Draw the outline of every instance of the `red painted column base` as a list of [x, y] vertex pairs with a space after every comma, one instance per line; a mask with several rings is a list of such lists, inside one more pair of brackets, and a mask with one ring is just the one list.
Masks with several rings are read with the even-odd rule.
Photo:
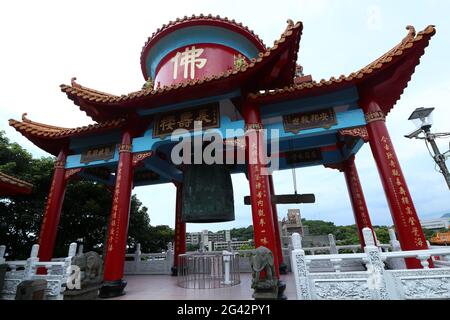
[[[67, 150], [61, 150], [55, 163], [55, 167], [50, 189], [48, 194], [47, 203], [42, 221], [39, 239], [39, 251], [38, 256], [40, 261], [51, 261], [53, 255], [57, 233], [57, 229], [59, 224], [63, 202], [67, 184], [67, 180], [65, 177], [65, 164], [67, 156]], [[36, 271], [40, 274], [46, 274], [46, 268], [40, 268]]]
[[[371, 149], [375, 160], [395, 226], [401, 246], [403, 250], [424, 250], [428, 248], [424, 234], [405, 179], [403, 174], [393, 145], [389, 134], [385, 124], [385, 116], [376, 102], [370, 99], [366, 99], [362, 101], [362, 106], [366, 114], [367, 128], [370, 140]], [[405, 259], [408, 268], [422, 268], [420, 261], [414, 258]], [[433, 265], [431, 261], [430, 266]]]
[[123, 276], [125, 258], [128, 232], [129, 216], [131, 199], [133, 172], [133, 167], [131, 149], [131, 136], [129, 132], [124, 132], [122, 136], [122, 141], [119, 147], [119, 161], [116, 176], [116, 182], [114, 192], [106, 251], [104, 266], [104, 283], [100, 290], [100, 297], [107, 298], [123, 295], [126, 282], [122, 280]]

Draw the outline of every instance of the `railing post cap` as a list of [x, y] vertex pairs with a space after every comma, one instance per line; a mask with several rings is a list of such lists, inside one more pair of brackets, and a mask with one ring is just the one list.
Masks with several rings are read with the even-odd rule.
[[292, 239], [292, 244], [294, 249], [302, 249], [302, 239], [300, 234], [298, 233], [293, 233], [291, 237]]
[[34, 244], [32, 247], [31, 253], [30, 254], [30, 258], [37, 258], [38, 256], [39, 249], [39, 245], [38, 244]]
[[76, 255], [77, 247], [77, 243], [73, 242], [69, 245], [68, 257], [72, 257]]
[[394, 229], [390, 228], [388, 229], [389, 235], [389, 237], [391, 241], [393, 241], [397, 240], [396, 234]]
[[372, 229], [368, 228], [363, 228], [362, 230], [363, 236], [365, 243], [366, 246], [375, 246], [375, 241]]

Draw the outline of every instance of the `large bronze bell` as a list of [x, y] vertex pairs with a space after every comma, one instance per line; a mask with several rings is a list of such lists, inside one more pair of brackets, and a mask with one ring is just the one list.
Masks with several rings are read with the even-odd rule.
[[226, 166], [217, 164], [210, 165], [204, 164], [193, 164], [187, 166], [184, 172], [182, 203], [182, 221], [192, 223], [207, 223], [231, 221], [235, 220], [232, 182], [230, 173]]

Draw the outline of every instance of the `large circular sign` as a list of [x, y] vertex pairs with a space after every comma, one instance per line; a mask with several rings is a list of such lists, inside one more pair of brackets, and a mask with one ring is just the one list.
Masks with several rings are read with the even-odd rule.
[[234, 49], [223, 45], [211, 43], [196, 43], [190, 45], [184, 46], [172, 51], [162, 59], [156, 69], [156, 75], [154, 81], [155, 87], [167, 86], [196, 79], [202, 79], [208, 77], [214, 76], [233, 69], [235, 62], [241, 59], [245, 59], [241, 53]]

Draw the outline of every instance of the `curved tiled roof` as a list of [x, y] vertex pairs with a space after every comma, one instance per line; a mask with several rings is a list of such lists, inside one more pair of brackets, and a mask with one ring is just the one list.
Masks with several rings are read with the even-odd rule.
[[19, 121], [12, 119], [9, 120], [9, 125], [15, 128], [19, 132], [26, 136], [31, 136], [49, 139], [57, 139], [69, 137], [87, 133], [97, 132], [105, 130], [118, 128], [125, 123], [125, 119], [119, 119], [93, 124], [86, 126], [74, 128], [65, 128], [53, 126], [37, 122], [32, 121], [27, 118], [25, 112], [22, 117], [22, 121]]
[[[70, 86], [64, 84], [60, 86], [61, 90], [67, 94], [71, 98], [80, 99], [84, 101], [88, 104], [102, 105], [109, 104], [121, 104], [138, 101], [154, 97], [177, 90], [181, 90], [185, 88], [189, 88], [200, 85], [210, 83], [243, 74], [259, 66], [266, 60], [270, 58], [274, 53], [279, 51], [281, 46], [289, 40], [293, 41], [296, 46], [299, 42], [299, 36], [302, 30], [302, 23], [298, 22], [295, 24], [289, 19], [287, 28], [282, 34], [279, 40], [275, 41], [273, 46], [264, 52], [259, 54], [258, 58], [252, 59], [249, 64], [239, 69], [229, 70], [213, 76], [200, 79], [195, 79], [155, 89], [144, 89], [127, 94], [118, 96], [101, 92], [85, 87], [73, 82]], [[88, 115], [93, 116], [93, 114], [88, 108], [81, 106], [82, 109], [88, 113]], [[295, 71], [295, 62], [294, 60], [291, 72], [293, 80]], [[295, 59], [297, 57], [295, 51]], [[80, 104], [75, 101], [75, 103]]]
[[[408, 33], [406, 37], [397, 45], [389, 51], [368, 65], [356, 72], [354, 72], [347, 76], [342, 75], [338, 78], [332, 77], [328, 80], [323, 79], [318, 82], [315, 81], [302, 83], [297, 85], [288, 86], [271, 90], [264, 90], [257, 93], [248, 94], [250, 99], [262, 99], [270, 97], [289, 97], [296, 95], [306, 94], [314, 89], [330, 87], [331, 88], [342, 86], [358, 84], [369, 78], [381, 70], [389, 66], [417, 46], [422, 45], [423, 49], [428, 45], [428, 41], [436, 32], [435, 26], [431, 25], [417, 34], [414, 27], [410, 26], [407, 27]], [[417, 60], [415, 65], [419, 64], [419, 60]], [[410, 75], [405, 85], [406, 88]], [[423, 53], [422, 51], [418, 59]], [[411, 74], [415, 71], [413, 69]]]
[[147, 40], [141, 51], [141, 68], [145, 78], [145, 63], [146, 55], [150, 48], [163, 37], [176, 29], [189, 25], [202, 25], [200, 24], [215, 25], [234, 30], [243, 35], [253, 43], [257, 47], [260, 52], [266, 51], [266, 46], [257, 34], [256, 34], [246, 26], [239, 22], [239, 23], [232, 19], [231, 20], [226, 17], [223, 18], [218, 15], [214, 16], [210, 14], [206, 15], [200, 14], [201, 15], [184, 16], [183, 18], [179, 18], [164, 25], [156, 30]]
[[0, 173], [0, 195], [13, 194], [26, 194], [31, 193], [31, 192], [33, 185], [29, 183], [1, 172]]

